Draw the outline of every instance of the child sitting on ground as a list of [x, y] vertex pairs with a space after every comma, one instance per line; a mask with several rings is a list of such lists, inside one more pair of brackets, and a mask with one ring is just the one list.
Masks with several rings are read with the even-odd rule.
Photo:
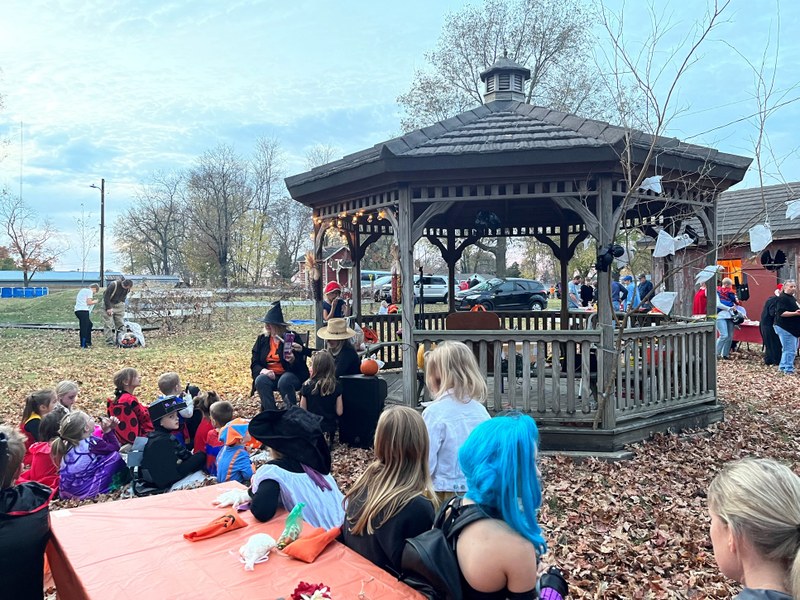
[[235, 481], [249, 486], [253, 473], [252, 464], [245, 444], [251, 440], [248, 431], [249, 420], [240, 418], [231, 420], [219, 432], [219, 440], [222, 444], [217, 457], [216, 473], [218, 482]]
[[440, 501], [444, 502], [457, 493], [466, 491], [466, 480], [458, 462], [458, 450], [476, 426], [491, 418], [484, 405], [488, 392], [486, 383], [480, 372], [474, 354], [464, 343], [447, 341], [439, 345], [425, 357], [425, 378], [427, 386], [435, 400], [422, 413], [430, 438], [429, 465], [432, 481]]
[[64, 413], [57, 409], [44, 416], [39, 426], [39, 435], [43, 441], [31, 444], [27, 454], [31, 456], [30, 467], [19, 476], [18, 483], [23, 483], [29, 481], [37, 481], [57, 491], [59, 484], [59, 476], [58, 469], [51, 457], [51, 441], [57, 437], [59, 429]]
[[113, 397], [107, 400], [107, 413], [109, 417], [113, 417], [119, 421], [114, 431], [121, 445], [132, 444], [137, 437], [143, 437], [153, 430], [153, 424], [147, 410], [132, 393], [142, 383], [138, 373], [134, 368], [123, 368], [114, 375], [115, 392]]
[[194, 404], [193, 400], [188, 391], [188, 385], [186, 390], [182, 389], [180, 378], [178, 374], [174, 372], [167, 372], [159, 376], [157, 383], [161, 395], [158, 399], [170, 397], [180, 398], [184, 400], [186, 406], [183, 410], [179, 411], [179, 428], [171, 435], [188, 448], [192, 447], [186, 420], [193, 416]]
[[743, 584], [744, 588], [736, 598], [740, 600], [789, 600], [800, 597], [800, 478], [788, 467], [770, 459], [754, 459], [750, 458], [727, 464], [711, 483], [707, 496], [711, 520], [710, 533], [715, 559], [723, 574]]
[[95, 424], [92, 418], [83, 411], [73, 411], [62, 420], [59, 430], [58, 436], [52, 443], [52, 460], [59, 467], [60, 483], [60, 497], [66, 499], [72, 498], [81, 500], [108, 493], [117, 489], [129, 481], [129, 473], [126, 463], [119, 453], [120, 445], [114, 431], [119, 421], [115, 418], [102, 417], [100, 424], [103, 438], [94, 437]]
[[272, 518], [280, 504], [289, 512], [300, 502], [304, 503], [303, 520], [313, 527], [322, 527], [329, 529], [340, 526], [344, 520], [343, 496], [330, 472], [331, 466], [330, 451], [321, 428], [321, 418], [297, 406], [291, 406], [285, 410], [266, 409], [251, 419], [249, 430], [251, 436], [266, 446], [272, 458], [258, 469], [251, 480], [251, 513], [260, 521], [265, 522]]
[[[26, 450], [34, 443], [40, 441], [39, 430], [41, 419], [52, 410], [56, 402], [56, 397], [55, 392], [51, 389], [43, 389], [32, 393], [26, 398], [21, 421], [20, 429], [26, 440], [25, 445]], [[26, 457], [25, 465], [30, 465], [29, 457]]]
[[14, 482], [19, 475], [25, 450], [25, 440], [22, 434], [9, 426], [4, 425], [0, 427], [0, 580], [5, 591], [16, 598], [43, 599], [44, 551], [50, 536], [48, 505], [54, 493], [50, 488], [38, 482], [26, 482], [14, 487]]
[[332, 445], [337, 426], [337, 418], [343, 414], [342, 385], [336, 378], [336, 366], [332, 355], [326, 351], [315, 352], [312, 357], [310, 370], [311, 376], [303, 385], [301, 389], [300, 407], [322, 417], [322, 429], [327, 438], [329, 445]]
[[147, 435], [148, 440], [143, 450], [141, 470], [144, 481], [162, 490], [177, 489], [202, 478], [202, 473], [198, 474], [205, 464], [206, 455], [203, 451], [192, 455], [190, 451], [172, 435], [179, 427], [178, 411], [186, 409], [186, 404], [182, 398], [168, 397], [159, 399], [148, 408], [155, 429]]
[[72, 410], [79, 392], [79, 387], [76, 381], [65, 380], [58, 383], [55, 389], [57, 400], [52, 411], [57, 411], [61, 413], [62, 418], [68, 414]]
[[217, 458], [223, 446], [219, 438], [219, 431], [233, 419], [233, 406], [228, 401], [217, 401], [210, 406], [209, 413], [211, 422], [213, 427], [208, 433], [206, 440], [205, 450], [207, 458], [206, 465], [206, 471], [211, 475], [217, 476]]
[[211, 406], [220, 400], [215, 391], [201, 392], [198, 396], [194, 397], [195, 409], [195, 414], [201, 414], [202, 417], [197, 427], [193, 437], [193, 447], [195, 452], [205, 451], [207, 439], [209, 434], [216, 427], [211, 423], [210, 410]]

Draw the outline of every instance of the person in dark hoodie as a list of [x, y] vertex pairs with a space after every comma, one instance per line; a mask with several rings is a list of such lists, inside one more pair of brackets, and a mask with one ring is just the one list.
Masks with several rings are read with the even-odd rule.
[[252, 477], [250, 493], [252, 514], [260, 521], [265, 522], [272, 518], [280, 505], [290, 512], [297, 504], [304, 503], [303, 520], [313, 527], [322, 527], [329, 529], [340, 526], [344, 520], [343, 495], [331, 474], [331, 456], [321, 428], [322, 418], [297, 406], [291, 406], [284, 411], [268, 409], [255, 416], [249, 424], [249, 434], [266, 446], [272, 459], [260, 467]]
[[160, 398], [148, 407], [149, 414], [154, 425], [154, 430], [147, 435], [148, 440], [143, 451], [141, 469], [144, 481], [160, 489], [168, 489], [184, 478], [202, 470], [206, 461], [206, 452], [193, 453], [172, 435], [180, 425], [178, 411], [186, 409], [186, 404], [182, 397], [170, 396]]
[[53, 490], [38, 482], [26, 482], [15, 486], [14, 482], [19, 475], [25, 450], [25, 440], [21, 433], [8, 426], [0, 426], [0, 580], [3, 589], [12, 594], [14, 598], [37, 599], [43, 598], [44, 551], [50, 536], [49, 513], [49, 503], [54, 494]]
[[[309, 371], [305, 360], [311, 352], [299, 342], [299, 336], [288, 330], [288, 324], [284, 320], [280, 301], [273, 303], [263, 319], [264, 331], [257, 339], [252, 349], [251, 372], [253, 383], [251, 394], [257, 390], [261, 403], [261, 410], [275, 408], [274, 392], [278, 390], [286, 406], [297, 405], [297, 393], [303, 384], [309, 377]], [[287, 336], [291, 336], [291, 350], [288, 349]]]
[[759, 327], [763, 342], [764, 348], [764, 363], [767, 365], [779, 365], [782, 352], [782, 347], [780, 339], [774, 329], [774, 325], [778, 300], [782, 289], [783, 285], [779, 284], [773, 296], [766, 300], [760, 318], [760, 323]]

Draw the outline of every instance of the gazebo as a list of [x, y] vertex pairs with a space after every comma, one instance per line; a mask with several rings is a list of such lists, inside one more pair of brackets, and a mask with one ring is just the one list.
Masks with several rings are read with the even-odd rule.
[[[561, 264], [561, 289], [566, 289], [567, 265], [577, 246], [590, 236], [601, 254], [611, 248], [620, 229], [664, 230], [676, 236], [688, 218], [701, 221], [705, 240], [715, 240], [716, 195], [743, 179], [750, 159], [524, 103], [523, 89], [530, 70], [503, 57], [481, 75], [486, 86], [485, 105], [286, 179], [291, 197], [313, 209], [315, 254], [320, 258], [327, 229], [336, 228], [349, 242], [357, 283], [365, 248], [384, 235], [395, 236], [401, 281], [411, 281], [415, 273], [414, 246], [423, 236], [442, 251], [452, 285], [456, 264], [465, 248], [481, 238], [531, 236], [549, 246]], [[598, 312], [569, 312], [564, 293], [560, 310], [499, 313], [501, 329], [448, 329], [448, 314], [455, 311], [452, 293], [447, 312], [427, 312], [419, 318], [409, 309], [399, 315], [361, 316], [361, 321], [377, 329], [383, 341], [398, 343], [383, 354], [390, 366], [402, 366], [402, 402], [415, 407], [419, 398], [417, 349], [445, 340], [461, 340], [472, 346], [491, 387], [490, 410], [517, 409], [533, 415], [542, 431], [542, 448], [596, 450], [616, 450], [659, 429], [700, 426], [723, 417], [716, 394], [715, 330], [712, 322], [684, 322], [641, 315], [623, 322], [611, 310], [609, 271], [598, 272]], [[628, 189], [641, 170], [644, 177], [660, 176], [661, 192]], [[414, 289], [402, 285], [402, 307], [414, 307]], [[706, 245], [703, 265], [715, 263], [714, 243]], [[361, 293], [354, 293], [354, 313], [361, 314]], [[673, 289], [673, 278], [666, 277], [662, 288]], [[317, 321], [321, 325], [321, 307], [318, 302]]]

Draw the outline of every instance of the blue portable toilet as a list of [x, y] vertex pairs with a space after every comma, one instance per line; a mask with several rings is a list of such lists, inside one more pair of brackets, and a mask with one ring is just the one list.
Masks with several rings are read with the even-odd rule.
[[13, 292], [12, 288], [8, 287], [4, 287], [0, 288], [0, 298], [10, 298], [13, 296]]
[[27, 298], [31, 298], [35, 297], [35, 292], [34, 288], [24, 288], [24, 297]]
[[43, 287], [42, 290], [42, 294], [43, 296], [47, 296], [49, 293], [49, 288], [47, 287]]
[[13, 287], [13, 297], [16, 298], [23, 298], [24, 296], [24, 288], [15, 287], [14, 289]]
[[43, 293], [44, 288], [40, 287], [35, 287], [34, 290], [34, 297], [40, 297], [44, 294]]

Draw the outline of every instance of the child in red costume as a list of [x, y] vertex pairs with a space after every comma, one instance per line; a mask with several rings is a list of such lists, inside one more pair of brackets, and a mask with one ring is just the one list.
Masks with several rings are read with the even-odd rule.
[[141, 381], [138, 372], [132, 368], [124, 368], [114, 375], [115, 392], [113, 397], [107, 400], [107, 413], [109, 417], [116, 417], [119, 421], [115, 433], [121, 444], [132, 444], [136, 437], [144, 437], [154, 429], [148, 410], [139, 401], [133, 394], [134, 390], [139, 386]]
[[57, 491], [59, 484], [59, 472], [51, 456], [51, 441], [57, 437], [61, 421], [66, 413], [54, 409], [42, 419], [39, 428], [39, 436], [42, 441], [32, 444], [25, 456], [30, 458], [30, 468], [19, 476], [17, 483], [36, 481], [50, 487], [53, 491]]
[[[32, 393], [26, 398], [20, 428], [21, 433], [25, 436], [25, 448], [27, 452], [31, 445], [41, 440], [39, 433], [39, 426], [43, 417], [51, 411], [57, 401], [55, 392], [51, 389], [44, 389]], [[24, 465], [30, 465], [30, 455], [26, 453]]]

